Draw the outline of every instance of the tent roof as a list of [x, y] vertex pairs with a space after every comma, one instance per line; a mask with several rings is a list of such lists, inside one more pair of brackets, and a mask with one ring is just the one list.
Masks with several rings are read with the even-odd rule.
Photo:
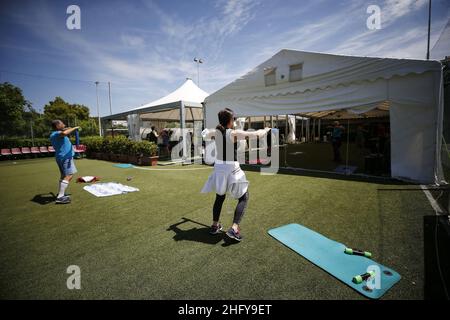
[[[403, 59], [348, 56], [283, 49], [267, 60], [246, 74], [207, 97], [205, 101], [207, 105], [212, 101], [223, 101], [272, 97], [281, 97], [291, 94], [305, 93], [358, 83], [373, 82], [379, 79], [389, 79], [396, 76], [404, 76], [410, 74], [419, 74], [429, 71], [438, 71], [442, 68], [440, 62], [434, 61]], [[302, 81], [289, 81], [290, 66], [302, 64]], [[266, 86], [264, 74], [276, 67], [276, 85]]]
[[[176, 90], [161, 98], [146, 104], [140, 107], [131, 109], [127, 111], [103, 117], [102, 118], [103, 120], [118, 119], [126, 119], [127, 115], [136, 113], [141, 114], [143, 118], [159, 119], [164, 120], [179, 120], [179, 112], [180, 102], [183, 102], [186, 108], [201, 108], [204, 101], [208, 94], [197, 86], [190, 78], [187, 78], [185, 82]], [[192, 112], [187, 112], [187, 120], [191, 120], [189, 118], [192, 114]], [[195, 114], [200, 114], [200, 119], [203, 114], [195, 111]]]
[[183, 85], [174, 91], [163, 97], [154, 101], [137, 108], [131, 110], [136, 111], [150, 107], [168, 104], [181, 101], [189, 102], [201, 104], [209, 94], [201, 89], [189, 78], [187, 78]]

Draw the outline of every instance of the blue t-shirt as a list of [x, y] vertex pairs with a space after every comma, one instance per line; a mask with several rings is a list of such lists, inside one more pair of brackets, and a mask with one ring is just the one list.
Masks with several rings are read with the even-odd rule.
[[337, 139], [341, 138], [343, 129], [339, 127], [334, 127], [332, 133], [332, 138], [336, 138]]
[[74, 156], [74, 153], [72, 145], [68, 137], [66, 136], [62, 136], [60, 135], [60, 131], [53, 131], [50, 135], [50, 139], [51, 143], [55, 150], [55, 155], [57, 160], [64, 160], [70, 158]]

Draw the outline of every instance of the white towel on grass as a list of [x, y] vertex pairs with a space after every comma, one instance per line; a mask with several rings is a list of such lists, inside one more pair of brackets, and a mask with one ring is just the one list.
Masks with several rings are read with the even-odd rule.
[[121, 194], [132, 192], [139, 191], [139, 189], [132, 187], [113, 182], [108, 182], [110, 183], [98, 183], [90, 185], [83, 187], [83, 189], [98, 197], [103, 197]]

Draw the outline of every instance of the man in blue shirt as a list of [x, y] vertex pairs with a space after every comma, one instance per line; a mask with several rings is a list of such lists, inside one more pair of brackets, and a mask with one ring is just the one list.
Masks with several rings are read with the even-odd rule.
[[65, 192], [73, 176], [77, 171], [73, 159], [74, 153], [72, 145], [68, 137], [71, 133], [80, 128], [78, 127], [70, 128], [66, 128], [64, 123], [60, 120], [52, 120], [52, 126], [53, 130], [50, 136], [51, 143], [55, 150], [55, 156], [60, 172], [59, 190], [56, 199], [56, 204], [66, 204], [71, 202], [70, 197], [65, 195]]
[[340, 125], [339, 121], [335, 121], [334, 120], [333, 125], [331, 128], [331, 144], [332, 142], [334, 161], [340, 163], [341, 161], [340, 149], [342, 142], [342, 136], [344, 132], [345, 128], [344, 127]]

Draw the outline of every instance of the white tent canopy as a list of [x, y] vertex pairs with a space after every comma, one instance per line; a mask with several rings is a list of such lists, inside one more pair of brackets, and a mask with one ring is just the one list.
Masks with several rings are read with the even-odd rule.
[[[197, 86], [191, 79], [187, 78], [183, 85], [171, 93], [159, 99], [137, 108], [133, 108], [128, 111], [103, 117], [102, 122], [114, 120], [127, 120], [128, 124], [129, 136], [134, 140], [141, 140], [142, 121], [179, 121], [181, 130], [186, 128], [186, 122], [203, 121], [203, 107], [202, 103], [208, 94]], [[183, 144], [183, 155], [186, 156], [189, 148]], [[106, 128], [105, 124], [101, 127]], [[184, 136], [184, 141], [187, 141]]]
[[189, 109], [185, 116], [185, 120], [203, 120], [202, 104], [208, 94], [197, 86], [189, 77], [178, 89], [161, 98], [136, 108], [133, 108], [125, 112], [103, 117], [102, 120], [111, 120], [126, 119], [129, 114], [139, 114], [142, 121], [143, 120], [149, 119], [154, 120], [180, 120], [180, 106], [183, 105], [184, 107]]
[[304, 114], [330, 110], [345, 109], [352, 113], [367, 112], [372, 109], [389, 106], [391, 127], [391, 173], [393, 177], [407, 179], [425, 183], [441, 183], [443, 179], [440, 155], [443, 116], [442, 73], [441, 63], [435, 61], [431, 61], [345, 56], [288, 50], [282, 50], [254, 69], [206, 98], [205, 103], [206, 127], [216, 126], [218, 111], [226, 107], [233, 109], [238, 116], [256, 116], [290, 114]]

